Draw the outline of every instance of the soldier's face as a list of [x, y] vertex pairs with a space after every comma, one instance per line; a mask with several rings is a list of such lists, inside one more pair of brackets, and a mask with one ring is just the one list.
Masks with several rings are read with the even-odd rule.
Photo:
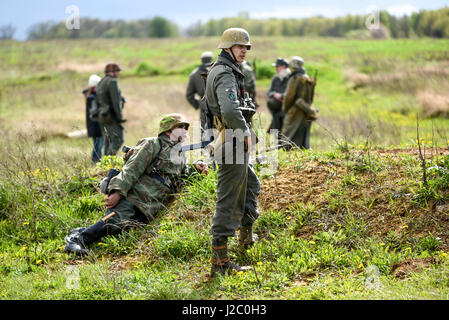
[[276, 68], [276, 72], [279, 74], [282, 70], [286, 69], [286, 66], [284, 65], [280, 65], [282, 66], [277, 66]]
[[187, 131], [185, 126], [181, 126], [171, 130], [171, 131], [169, 134], [170, 139], [174, 142], [176, 143], [180, 143], [184, 142], [187, 138]]
[[229, 50], [232, 50], [233, 53], [237, 64], [241, 64], [244, 62], [248, 48], [247, 50], [247, 46], [243, 45], [235, 45]]

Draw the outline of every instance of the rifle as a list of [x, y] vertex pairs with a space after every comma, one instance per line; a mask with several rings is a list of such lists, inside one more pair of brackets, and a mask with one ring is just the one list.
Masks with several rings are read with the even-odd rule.
[[179, 153], [183, 152], [188, 151], [199, 149], [203, 149], [207, 147], [213, 140], [213, 138], [210, 140], [202, 141], [199, 143], [182, 146], [179, 149]]
[[311, 93], [311, 103], [309, 104], [312, 104], [314, 99], [314, 94], [317, 81], [318, 70], [319, 69], [315, 70], [314, 78], [312, 79], [314, 79], [314, 83]]
[[[203, 149], [207, 147], [213, 140], [213, 139], [206, 141], [202, 141], [199, 143], [192, 144], [184, 146], [179, 147], [179, 153], [194, 150], [199, 149]], [[122, 153], [123, 151], [126, 155], [132, 148], [130, 147], [125, 145], [122, 149]]]

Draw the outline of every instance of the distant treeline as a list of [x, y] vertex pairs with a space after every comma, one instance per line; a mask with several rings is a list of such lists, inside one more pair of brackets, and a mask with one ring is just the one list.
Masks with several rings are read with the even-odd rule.
[[[181, 31], [177, 25], [162, 17], [157, 17], [135, 21], [113, 20], [103, 20], [87, 18], [80, 19], [80, 30], [68, 30], [65, 22], [54, 23], [48, 22], [35, 25], [30, 28], [28, 36], [29, 40], [44, 39], [73, 38], [159, 38], [176, 37], [182, 35], [193, 37], [198, 36], [219, 36], [228, 27], [238, 26], [247, 29], [251, 35], [258, 36], [316, 36], [339, 37], [362, 37], [366, 36], [399, 38], [422, 37], [449, 38], [449, 6], [436, 10], [422, 10], [416, 13], [399, 17], [390, 14], [386, 11], [380, 11], [378, 15], [350, 15], [334, 18], [316, 17], [297, 19], [250, 19], [249, 14], [244, 12], [240, 13], [237, 17], [217, 19], [212, 19], [203, 24], [199, 22], [192, 25]], [[367, 25], [375, 26], [378, 21], [380, 28], [368, 29]]]
[[80, 18], [80, 28], [71, 30], [66, 27], [66, 22], [64, 21], [57, 23], [50, 21], [34, 25], [29, 29], [28, 38], [30, 40], [72, 38], [72, 39], [89, 38], [159, 38], [176, 37], [180, 35], [178, 26], [165, 18], [157, 16], [151, 19], [144, 19], [135, 21], [113, 20], [104, 20], [88, 18]]

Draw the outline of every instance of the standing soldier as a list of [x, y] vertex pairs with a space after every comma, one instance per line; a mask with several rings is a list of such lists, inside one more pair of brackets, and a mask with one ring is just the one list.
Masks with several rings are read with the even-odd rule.
[[158, 137], [151, 137], [140, 140], [138, 144], [126, 154], [126, 162], [122, 171], [112, 178], [107, 185], [101, 186], [102, 192], [107, 194], [106, 201], [107, 210], [104, 218], [87, 228], [78, 228], [71, 231], [70, 235], [66, 237], [65, 251], [83, 255], [88, 253], [87, 246], [98, 241], [106, 235], [115, 235], [132, 226], [139, 223], [150, 223], [162, 209], [166, 206], [173, 194], [177, 192], [184, 183], [185, 179], [198, 172], [207, 174], [208, 170], [207, 164], [201, 161], [195, 162], [193, 166], [187, 166], [184, 154], [174, 150], [186, 137], [189, 124], [182, 114], [169, 114], [161, 119]]
[[283, 110], [286, 114], [282, 131], [282, 133], [300, 148], [309, 149], [310, 147], [310, 135], [311, 121], [317, 120], [317, 111], [312, 107], [314, 91], [316, 80], [311, 78], [306, 74], [306, 70], [303, 68], [304, 62], [301, 57], [295, 56], [290, 61], [289, 66], [292, 70], [292, 73], [290, 77], [284, 97], [283, 106]]
[[[251, 45], [248, 32], [240, 28], [231, 28], [224, 31], [218, 48], [222, 49], [217, 61], [211, 68], [207, 77], [206, 86], [206, 99], [209, 110], [212, 115], [215, 127], [219, 132], [218, 137], [215, 137], [215, 159], [218, 165], [217, 201], [211, 229], [212, 239], [212, 256], [211, 277], [217, 272], [222, 274], [233, 271], [246, 271], [251, 267], [241, 267], [229, 261], [227, 246], [228, 238], [235, 235], [236, 230], [240, 227], [239, 238], [239, 252], [244, 253], [253, 243], [252, 225], [259, 215], [257, 207], [257, 198], [260, 191], [260, 183], [249, 161], [249, 155], [251, 148], [255, 141], [249, 118], [245, 118], [241, 108], [245, 106], [243, 82], [244, 77], [240, 68]], [[220, 149], [224, 151], [221, 158], [218, 154]], [[232, 161], [227, 161], [230, 152]], [[250, 106], [255, 109], [254, 105]]]
[[[201, 99], [203, 98], [205, 91], [205, 86], [204, 77], [207, 73], [212, 63], [213, 57], [212, 52], [204, 52], [201, 57], [202, 64], [197, 68], [190, 74], [186, 92], [186, 97], [189, 103], [193, 106], [195, 110], [200, 110], [200, 121], [202, 130], [204, 130], [205, 126], [206, 117], [205, 112], [205, 108], [204, 104]], [[199, 97], [197, 99], [196, 95]]]
[[285, 114], [282, 110], [282, 105], [284, 97], [284, 93], [286, 89], [289, 78], [291, 72], [288, 68], [288, 63], [286, 59], [281, 58], [277, 58], [275, 63], [272, 64], [276, 69], [276, 75], [273, 77], [271, 85], [267, 93], [268, 98], [267, 105], [269, 110], [272, 115], [272, 121], [269, 130], [278, 130], [279, 134], [281, 132], [284, 118]]
[[122, 96], [120, 88], [118, 83], [118, 79], [121, 69], [116, 63], [111, 63], [105, 66], [105, 76], [98, 85], [97, 90], [97, 104], [99, 108], [99, 122], [102, 130], [104, 142], [104, 155], [116, 155], [124, 142], [124, 128], [122, 124], [127, 121], [123, 117], [123, 111], [125, 100]]
[[86, 99], [86, 124], [88, 137], [91, 137], [93, 140], [93, 148], [91, 158], [92, 162], [95, 164], [101, 160], [102, 155], [103, 139], [102, 132], [100, 126], [98, 122], [98, 108], [96, 104], [96, 90], [97, 86], [101, 79], [102, 78], [94, 74], [89, 77], [88, 88], [83, 91]]
[[241, 65], [241, 70], [244, 76], [244, 86], [245, 92], [247, 92], [252, 100], [256, 108], [256, 110], [259, 106], [256, 100], [256, 80], [255, 75], [250, 63], [248, 61], [244, 61]]

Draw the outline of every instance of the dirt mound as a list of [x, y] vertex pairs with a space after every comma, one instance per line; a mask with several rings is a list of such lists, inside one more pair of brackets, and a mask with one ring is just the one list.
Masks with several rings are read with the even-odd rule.
[[[400, 161], [391, 160], [402, 154], [411, 154], [417, 156], [417, 148], [373, 151], [371, 155], [374, 159], [374, 153], [386, 167], [379, 171], [357, 171], [352, 167], [348, 167], [347, 161], [343, 159], [336, 159], [326, 162], [312, 161], [280, 169], [273, 178], [263, 180], [259, 200], [260, 208], [266, 211], [273, 210], [283, 212], [287, 215], [291, 215], [293, 210], [313, 210], [311, 223], [306, 223], [298, 230], [297, 235], [307, 239], [311, 238], [314, 233], [326, 230], [333, 225], [340, 225], [350, 218], [360, 222], [360, 227], [366, 236], [378, 236], [386, 238], [394, 237], [398, 239], [405, 237], [414, 237], [418, 239], [427, 235], [439, 236], [443, 241], [442, 247], [447, 245], [449, 237], [445, 230], [449, 230], [449, 216], [443, 212], [444, 205], [429, 203], [427, 207], [413, 203], [413, 194], [405, 182], [410, 180], [410, 174]], [[449, 154], [447, 149], [434, 149], [433, 155], [444, 154]], [[429, 151], [425, 157], [432, 156]]]
[[424, 258], [408, 259], [402, 262], [397, 263], [392, 267], [391, 274], [398, 278], [406, 278], [409, 274], [413, 273], [417, 273], [422, 271], [427, 268], [428, 268], [433, 264], [439, 263], [436, 258], [431, 257], [427, 257], [429, 258]]

